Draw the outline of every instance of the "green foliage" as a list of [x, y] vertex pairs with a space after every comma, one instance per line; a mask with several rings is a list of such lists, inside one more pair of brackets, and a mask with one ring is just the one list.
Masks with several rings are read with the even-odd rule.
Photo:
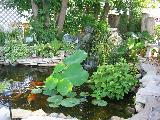
[[74, 98], [67, 98], [63, 100], [62, 99], [61, 105], [67, 107], [73, 107], [79, 104], [80, 104], [81, 100], [80, 102], [80, 99]]
[[157, 25], [155, 28], [156, 34], [156, 36], [159, 40], [160, 38], [160, 25]]
[[7, 38], [6, 36], [5, 44], [3, 48], [4, 48], [3, 51], [4, 51], [5, 59], [7, 59], [11, 61], [11, 62], [15, 62], [17, 59], [24, 58], [28, 57], [30, 54], [30, 52], [26, 43], [25, 45], [19, 35], [20, 33], [16, 31], [14, 31], [14, 32], [6, 34]]
[[128, 32], [130, 33], [127, 33], [125, 37], [124, 38], [124, 39], [120, 45], [112, 49], [109, 53], [108, 58], [106, 63], [110, 64], [114, 64], [122, 57], [126, 59], [128, 63], [129, 62], [136, 63], [138, 61], [138, 57], [139, 55], [143, 57], [146, 53], [146, 48], [145, 44], [147, 43], [151, 43], [155, 41], [153, 36], [152, 36], [147, 32], [138, 33], [136, 34], [132, 32]]
[[0, 93], [3, 93], [10, 85], [10, 83], [8, 82], [0, 82]]
[[5, 33], [2, 31], [0, 31], [0, 46], [4, 45], [5, 43]]
[[35, 52], [37, 56], [44, 57], [52, 57], [56, 55], [57, 55], [59, 50], [62, 50], [63, 46], [63, 43], [61, 41], [55, 40], [49, 43], [44, 44], [42, 43], [36, 45], [35, 43], [33, 50], [34, 48], [34, 52]]
[[96, 100], [92, 100], [92, 104], [100, 106], [102, 106], [102, 107], [107, 105], [108, 103], [107, 102], [103, 100], [99, 100], [95, 99]]
[[[74, 53], [74, 54], [69, 56], [64, 59], [62, 63], [58, 64], [54, 69], [53, 73], [46, 79], [45, 84], [43, 89], [43, 93], [46, 95], [52, 96], [48, 98], [49, 103], [50, 102], [49, 106], [52, 107], [57, 107], [60, 105], [67, 107], [71, 107], [76, 105], [80, 103], [81, 101], [80, 99], [76, 98], [76, 93], [72, 92], [74, 86], [80, 86], [86, 82], [89, 76], [88, 72], [84, 70], [83, 69], [81, 65], [82, 61], [86, 59], [87, 55], [84, 51], [80, 50], [79, 50]], [[58, 103], [57, 101], [58, 99]]]
[[[136, 81], [134, 77], [131, 72], [129, 63], [128, 65], [125, 59], [120, 59], [120, 61], [114, 65], [105, 65], [99, 66], [97, 72], [94, 72], [94, 73], [91, 78], [91, 82], [95, 85], [94, 86], [92, 97], [95, 97], [96, 99], [101, 101], [104, 97], [108, 97], [112, 99], [116, 99], [118, 100], [123, 98], [125, 93], [127, 94], [136, 83]], [[95, 101], [92, 103], [96, 104], [100, 104], [100, 102]]]

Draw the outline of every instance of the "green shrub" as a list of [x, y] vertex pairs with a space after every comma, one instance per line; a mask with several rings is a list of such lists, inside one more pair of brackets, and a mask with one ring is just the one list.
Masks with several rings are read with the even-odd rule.
[[29, 56], [30, 56], [30, 52], [27, 45], [23, 43], [23, 42], [22, 40], [18, 40], [14, 38], [10, 37], [6, 42], [3, 49], [5, 57], [5, 59], [7, 59], [11, 61], [11, 62], [15, 62], [16, 60], [21, 58], [25, 58]]
[[128, 64], [127, 63], [125, 59], [121, 58], [119, 62], [114, 65], [103, 65], [99, 67], [96, 73], [95, 71], [91, 78], [91, 82], [92, 82], [94, 86], [93, 91], [92, 97], [94, 97], [98, 100], [100, 100], [105, 97], [108, 97], [112, 99], [116, 99], [118, 100], [123, 98], [125, 93], [127, 94], [136, 83], [136, 81], [133, 75], [133, 74], [130, 69], [130, 65]]

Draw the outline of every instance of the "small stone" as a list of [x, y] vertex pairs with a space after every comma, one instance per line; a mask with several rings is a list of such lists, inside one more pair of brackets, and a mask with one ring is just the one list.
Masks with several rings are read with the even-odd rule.
[[112, 116], [110, 120], [126, 120], [123, 118], [121, 118], [117, 116], [113, 116], [113, 118]]
[[66, 118], [66, 116], [62, 113], [61, 113], [57, 116], [60, 118]]
[[58, 113], [52, 113], [48, 116], [53, 117], [57, 117], [58, 115]]
[[12, 109], [12, 114], [13, 118], [27, 118], [32, 115], [32, 112], [30, 110], [16, 109]]
[[31, 113], [33, 114], [31, 115], [36, 116], [47, 116], [47, 114], [41, 109], [38, 110]]
[[133, 108], [129, 106], [125, 109], [130, 113], [135, 114], [136, 111], [135, 108]]
[[70, 119], [71, 119], [73, 118], [69, 115], [65, 118]]
[[135, 107], [137, 112], [139, 112], [143, 110], [144, 108], [144, 104], [140, 103], [136, 103]]

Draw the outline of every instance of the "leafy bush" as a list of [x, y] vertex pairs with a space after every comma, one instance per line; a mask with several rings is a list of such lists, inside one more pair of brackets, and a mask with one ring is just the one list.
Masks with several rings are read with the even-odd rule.
[[[84, 100], [82, 99], [75, 98], [76, 95], [77, 94], [72, 91], [74, 86], [80, 86], [88, 80], [89, 75], [87, 71], [83, 70], [83, 68], [80, 63], [84, 60], [86, 59], [87, 55], [84, 51], [79, 50], [74, 53], [74, 54], [69, 56], [65, 58], [63, 62], [57, 65], [54, 69], [53, 73], [46, 79], [44, 88], [43, 89], [43, 94], [51, 96], [46, 100], [51, 103], [48, 105], [51, 107], [57, 107], [60, 105], [67, 107], [72, 107], [80, 103], [80, 102]], [[34, 93], [39, 93], [42, 92], [38, 89], [31, 91]]]
[[3, 49], [5, 57], [5, 59], [7, 59], [11, 61], [11, 62], [15, 62], [17, 59], [24, 58], [28, 57], [30, 54], [30, 52], [27, 45], [23, 43], [22, 39], [18, 39], [17, 36], [15, 37], [11, 35], [10, 34], [7, 38], [6, 42]]
[[74, 45], [69, 44], [56, 40], [53, 41], [49, 43], [43, 44], [44, 43], [35, 44], [33, 47], [34, 51], [33, 49], [32, 54], [35, 54], [40, 57], [51, 57], [55, 56], [59, 54], [60, 50], [63, 50], [67, 52], [71, 52], [71, 53], [75, 50]]
[[5, 41], [5, 33], [2, 31], [0, 31], [0, 45], [4, 45]]
[[36, 45], [34, 45], [34, 49], [37, 56], [44, 57], [54, 57], [52, 56], [57, 55], [57, 52], [62, 49], [63, 45], [62, 42], [58, 41], [59, 40], [55, 40], [50, 43], [45, 44], [41, 43]]
[[136, 81], [134, 77], [131, 72], [129, 63], [128, 65], [126, 61], [126, 60], [121, 58], [119, 62], [114, 65], [103, 65], [99, 67], [96, 73], [95, 71], [91, 78], [91, 82], [92, 82], [94, 86], [93, 91], [92, 97], [94, 97], [97, 99], [95, 100], [101, 101], [104, 97], [108, 97], [112, 99], [116, 99], [118, 100], [123, 98], [125, 93], [127, 94], [136, 83]]
[[113, 48], [110, 52], [108, 56], [108, 62], [106, 63], [110, 64], [114, 64], [119, 61], [120, 58], [122, 57], [126, 59], [128, 63], [129, 62], [135, 63], [139, 60], [138, 59], [139, 54], [140, 56], [144, 56], [146, 53], [146, 51], [147, 49], [145, 44], [147, 43], [151, 43], [154, 42], [154, 37], [152, 36], [147, 32], [138, 33], [136, 34], [132, 32], [128, 32], [130, 33], [127, 33], [122, 43], [117, 47]]

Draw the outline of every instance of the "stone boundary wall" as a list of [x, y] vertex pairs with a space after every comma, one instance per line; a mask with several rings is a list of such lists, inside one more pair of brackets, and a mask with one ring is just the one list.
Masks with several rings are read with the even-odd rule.
[[33, 57], [21, 59], [16, 60], [16, 62], [12, 63], [11, 61], [7, 60], [0, 59], [0, 65], [15, 65], [19, 64], [27, 66], [55, 66], [64, 59], [65, 55], [64, 51], [61, 51], [59, 55], [51, 58], [45, 58], [37, 57]]

